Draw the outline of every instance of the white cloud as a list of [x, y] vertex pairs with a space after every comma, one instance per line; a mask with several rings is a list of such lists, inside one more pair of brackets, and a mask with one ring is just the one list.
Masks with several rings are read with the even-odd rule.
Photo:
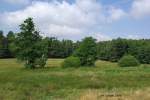
[[[108, 20], [110, 21], [118, 20], [127, 15], [126, 12], [125, 12], [121, 9], [120, 8], [110, 7], [109, 10], [109, 12], [108, 12], [110, 16], [109, 16]], [[110, 19], [111, 19], [112, 20], [110, 20]]]
[[96, 41], [105, 41], [112, 40], [112, 38], [104, 34], [98, 33], [97, 33], [92, 36], [96, 39], [98, 40]]
[[[76, 38], [76, 37], [80, 38], [84, 35], [89, 34], [95, 32], [95, 33], [99, 32], [97, 28], [101, 27], [102, 24], [108, 22], [106, 21], [111, 22], [119, 19], [125, 15], [124, 11], [118, 8], [112, 8], [108, 10], [95, 0], [76, 0], [75, 3], [71, 4], [65, 1], [59, 2], [56, 0], [51, 1], [53, 2], [35, 1], [30, 4], [30, 5], [23, 9], [12, 12], [8, 12], [2, 13], [0, 15], [1, 19], [0, 20], [0, 26], [1, 26], [5, 29], [9, 27], [10, 30], [16, 27], [21, 23], [27, 18], [29, 17], [33, 17], [35, 22], [38, 26], [39, 30], [46, 34], [48, 36], [55, 36], [63, 38], [67, 37], [68, 38]], [[105, 15], [104, 10], [108, 13], [109, 13], [109, 15]], [[99, 35], [98, 37], [103, 38], [103, 37]], [[19, 1], [17, 0], [11, 0], [14, 1]], [[21, 0], [22, 2], [26, 0]]]
[[140, 39], [139, 35], [131, 34], [126, 37], [128, 39]]
[[145, 16], [150, 15], [150, 0], [134, 0], [132, 6], [131, 11], [131, 15], [136, 18], [144, 17]]
[[61, 37], [62, 36], [68, 35], [66, 36], [80, 35], [82, 33], [80, 29], [76, 28], [72, 28], [67, 26], [55, 25], [51, 24], [51, 25], [47, 27], [47, 32], [51, 32], [51, 35], [57, 36]]

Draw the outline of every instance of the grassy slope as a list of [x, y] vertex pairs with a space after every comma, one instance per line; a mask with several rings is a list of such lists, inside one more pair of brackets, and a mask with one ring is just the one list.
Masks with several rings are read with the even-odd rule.
[[[52, 59], [48, 60], [47, 67], [48, 68], [43, 69], [29, 70], [25, 69], [22, 64], [18, 64], [15, 59], [11, 59], [3, 60], [5, 59], [0, 59], [0, 100], [53, 100], [57, 99], [70, 100], [76, 99], [75, 100], [81, 99], [82, 100], [97, 100], [101, 98], [102, 99], [103, 98], [109, 100], [118, 100], [118, 98], [128, 98], [128, 100], [141, 100], [141, 97], [145, 98], [145, 100], [149, 100], [150, 98], [149, 93], [150, 95], [150, 89], [149, 91], [150, 83], [150, 65], [143, 65], [139, 67], [123, 68], [118, 67], [117, 65], [118, 64], [101, 61], [97, 61], [96, 63], [96, 67], [80, 68], [76, 69], [72, 68], [63, 69], [59, 67], [60, 63], [64, 60], [58, 59]], [[136, 91], [135, 93], [132, 91]], [[119, 100], [123, 100], [125, 99], [121, 99]]]

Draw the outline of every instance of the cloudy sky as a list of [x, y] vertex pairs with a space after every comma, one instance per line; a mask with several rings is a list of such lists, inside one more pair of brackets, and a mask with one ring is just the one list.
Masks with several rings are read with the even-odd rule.
[[0, 30], [2, 30], [6, 33], [10, 30], [11, 30], [18, 33], [19, 29], [18, 25], [20, 25], [23, 21], [24, 20], [29, 17], [33, 17], [34, 21], [37, 25], [37, 29], [41, 31], [42, 35], [49, 36], [54, 36], [63, 39], [63, 38], [68, 39], [79, 40], [87, 36], [92, 36], [99, 40], [99, 41], [108, 40], [119, 37], [136, 39], [143, 38], [150, 38], [150, 0], [0, 0]]

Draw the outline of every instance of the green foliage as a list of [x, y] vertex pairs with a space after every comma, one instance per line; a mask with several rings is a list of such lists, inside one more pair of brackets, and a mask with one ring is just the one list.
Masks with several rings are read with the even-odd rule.
[[112, 54], [113, 54], [112, 49], [112, 42], [110, 41], [102, 41], [104, 42], [99, 42], [97, 45], [97, 58], [102, 60], [111, 61], [113, 61], [110, 59], [113, 59]]
[[97, 50], [98, 56], [99, 59], [111, 61], [116, 62], [120, 59], [123, 55], [128, 53], [129, 46], [127, 41], [128, 40], [119, 38], [111, 41], [106, 41], [98, 43], [98, 50], [97, 48], [98, 52]]
[[7, 39], [9, 42], [13, 42], [15, 39], [15, 34], [11, 31], [9, 31], [7, 35]]
[[6, 45], [8, 45], [8, 49], [10, 52], [9, 58], [10, 57], [15, 57], [15, 51], [14, 53], [15, 49], [15, 34], [11, 31], [9, 31], [7, 35], [7, 40], [8, 44]]
[[128, 49], [129, 47], [126, 40], [124, 39], [119, 38], [116, 40], [111, 41], [113, 42], [112, 47], [112, 52], [113, 52], [111, 56], [113, 57], [112, 61], [118, 61], [124, 54], [128, 53]]
[[137, 59], [133, 56], [129, 55], [127, 55], [123, 56], [119, 61], [118, 64], [122, 67], [128, 67], [139, 66], [140, 64]]
[[44, 67], [46, 63], [47, 57], [47, 52], [48, 48], [47, 45], [48, 47], [47, 41], [42, 39], [42, 38], [39, 34], [39, 32], [35, 30], [35, 26], [33, 22], [32, 18], [29, 18], [25, 20], [23, 24], [20, 25], [20, 28], [21, 32], [17, 34], [17, 37], [15, 42], [17, 58], [20, 60], [25, 62], [25, 66], [31, 68], [40, 67]]
[[3, 31], [0, 31], [0, 58], [6, 58], [10, 57], [11, 53], [9, 49], [8, 48], [8, 42], [7, 38], [3, 35]]
[[[73, 43], [73, 41], [71, 40], [58, 40], [57, 38], [51, 37], [46, 37], [46, 39], [48, 43], [47, 46], [48, 44], [48, 55], [46, 55], [50, 58], [65, 58], [72, 55], [73, 51], [77, 48], [78, 48], [77, 43]], [[3, 31], [0, 31], [0, 58], [9, 58], [16, 57], [15, 51], [16, 49], [16, 45], [15, 41], [17, 37], [17, 34], [13, 33], [15, 32], [9, 31], [6, 37], [3, 35]]]
[[[129, 39], [123, 39], [119, 38], [109, 41], [101, 41], [96, 44], [97, 49], [94, 50], [96, 50], [97, 54], [95, 53], [97, 58], [103, 60], [117, 62], [124, 54], [128, 54], [132, 55], [137, 58], [140, 63], [145, 64], [149, 64], [150, 62], [150, 39], [133, 40]], [[48, 48], [47, 55], [48, 53], [47, 57], [52, 58], [65, 58], [70, 56], [74, 53], [72, 52], [76, 52], [79, 47], [81, 46], [82, 42], [82, 41], [73, 42], [72, 40], [59, 40], [56, 38], [52, 37], [48, 37], [46, 38], [47, 42], [45, 45], [48, 45], [48, 47], [46, 46]], [[16, 45], [17, 44], [20, 42], [20, 41], [16, 43], [14, 42], [17, 40], [17, 34], [11, 31], [8, 32], [7, 36], [4, 35], [3, 31], [0, 31], [0, 58], [10, 58], [18, 56], [15, 51], [18, 49]], [[39, 44], [41, 43], [39, 42], [44, 40], [42, 39], [44, 38], [40, 37], [38, 45]], [[32, 46], [32, 42], [26, 43], [29, 44]], [[80, 57], [81, 60], [83, 56], [87, 56], [88, 55], [82, 55], [82, 57]], [[84, 51], [88, 51], [88, 48], [87, 50]], [[38, 34], [40, 33], [38, 32], [37, 32]], [[29, 37], [31, 36], [29, 35], [28, 35]], [[39, 48], [41, 46], [40, 44]], [[83, 58], [82, 62], [84, 60]], [[31, 40], [33, 39], [28, 39]], [[89, 54], [91, 54], [90, 52]], [[38, 62], [37, 60], [36, 62]], [[36, 41], [36, 38], [35, 39]]]
[[61, 41], [55, 38], [51, 37], [52, 38], [47, 38], [48, 40], [48, 49], [49, 53], [48, 51], [48, 57], [53, 58], [65, 58], [71, 55], [75, 48], [74, 47], [74, 43], [70, 40], [63, 40]]
[[79, 58], [77, 57], [69, 56], [71, 57], [66, 58], [62, 64], [62, 67], [80, 67], [81, 63]]
[[91, 37], [87, 37], [84, 39], [83, 40], [80, 45], [78, 49], [75, 51], [74, 56], [76, 56], [80, 58], [81, 64], [81, 65], [86, 66], [86, 65], [89, 66], [94, 65], [94, 62], [95, 64], [97, 54], [96, 49], [96, 41], [95, 43], [96, 40]]
[[150, 39], [133, 40], [128, 39], [124, 39], [118, 38], [118, 39], [110, 41], [99, 42], [97, 45], [97, 57], [102, 60], [110, 61], [114, 61], [117, 62], [123, 55], [128, 54], [132, 55], [137, 58], [140, 63], [145, 64], [149, 64], [150, 62], [150, 52], [149, 54], [150, 50]]
[[150, 44], [146, 46], [141, 46], [143, 47], [139, 48], [138, 52], [137, 57], [141, 63], [150, 64]]
[[0, 30], [0, 49], [4, 48], [3, 47], [3, 40], [4, 38], [3, 31]]

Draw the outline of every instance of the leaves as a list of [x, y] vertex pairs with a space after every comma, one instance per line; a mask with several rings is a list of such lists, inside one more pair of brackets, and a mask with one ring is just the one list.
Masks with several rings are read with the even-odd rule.
[[90, 65], [88, 66], [94, 65], [96, 58], [97, 54], [96, 47], [96, 41], [95, 43], [96, 40], [91, 37], [87, 37], [84, 39], [83, 40], [81, 43], [81, 44], [78, 49], [74, 52], [74, 56], [75, 56], [79, 57], [81, 61], [81, 65]]
[[23, 61], [25, 62], [25, 66], [30, 68], [41, 67], [45, 66], [47, 58], [48, 47], [46, 46], [48, 46], [47, 41], [40, 36], [38, 31], [35, 30], [35, 26], [32, 20], [32, 18], [29, 18], [25, 20], [23, 24], [20, 25], [21, 32], [17, 34], [17, 37], [15, 43], [17, 49], [16, 50], [17, 57], [18, 59]]

